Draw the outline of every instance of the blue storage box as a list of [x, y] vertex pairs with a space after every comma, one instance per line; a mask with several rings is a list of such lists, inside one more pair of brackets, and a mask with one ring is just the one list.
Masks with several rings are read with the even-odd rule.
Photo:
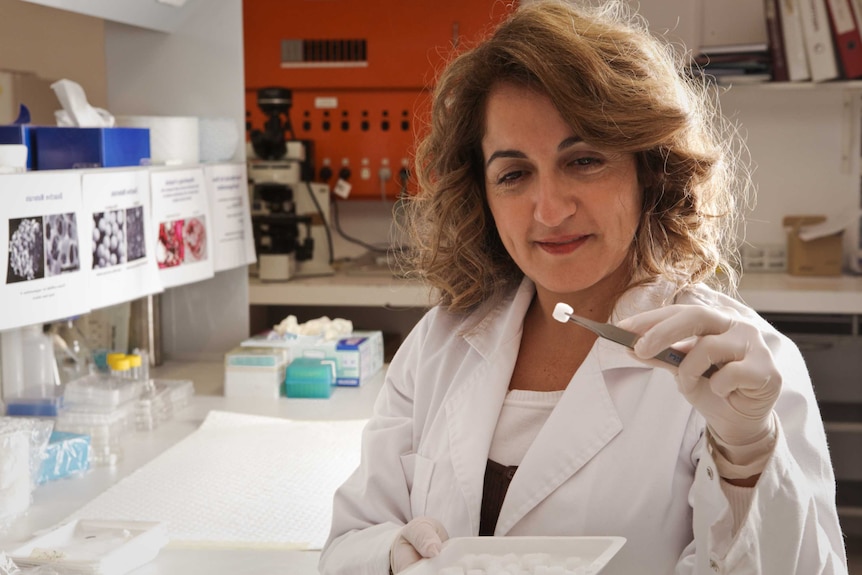
[[294, 360], [287, 366], [285, 380], [285, 395], [290, 398], [330, 398], [335, 379], [335, 360], [301, 357]]
[[56, 417], [59, 413], [63, 405], [63, 396], [56, 397], [12, 397], [4, 399], [6, 406], [5, 414], [9, 416], [38, 417]]
[[32, 170], [36, 169], [34, 137], [33, 127], [28, 125], [4, 125], [0, 127], [0, 145], [17, 144], [22, 144], [28, 146], [28, 152], [27, 169]]
[[87, 435], [57, 431], [52, 431], [37, 480], [38, 484], [72, 475], [89, 469], [90, 437]]
[[41, 170], [105, 167], [116, 167], [139, 166], [148, 164], [150, 159], [150, 136], [148, 128], [115, 127], [111, 128], [41, 127], [34, 127], [36, 155], [36, 169]]

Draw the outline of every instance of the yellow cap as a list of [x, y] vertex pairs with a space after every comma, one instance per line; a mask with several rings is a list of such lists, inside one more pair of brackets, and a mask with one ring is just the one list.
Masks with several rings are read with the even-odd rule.
[[127, 356], [128, 361], [129, 359], [130, 367], [134, 368], [135, 367], [140, 367], [142, 364], [142, 360], [141, 356], [132, 354]]
[[126, 357], [126, 354], [122, 353], [108, 353], [106, 356], [106, 362], [109, 367], [113, 367], [113, 362], [119, 359], [122, 359]]
[[111, 364], [111, 369], [115, 371], [126, 371], [130, 369], [130, 362], [128, 358], [120, 358], [116, 359]]

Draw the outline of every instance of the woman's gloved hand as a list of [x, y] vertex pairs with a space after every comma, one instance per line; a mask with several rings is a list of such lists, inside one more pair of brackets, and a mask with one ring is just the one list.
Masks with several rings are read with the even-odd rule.
[[[774, 444], [775, 425], [772, 410], [780, 392], [782, 379], [759, 329], [731, 309], [676, 304], [634, 315], [619, 322], [619, 327], [641, 334], [634, 348], [634, 355], [652, 364], [675, 371], [680, 392], [704, 417], [712, 434], [729, 461], [741, 470], [735, 475], [759, 475]], [[649, 360], [666, 348], [671, 346], [687, 354], [677, 368], [663, 362]], [[708, 379], [702, 376], [713, 364], [718, 369]], [[760, 468], [751, 468], [752, 463], [759, 464]]]
[[439, 553], [443, 542], [449, 538], [447, 531], [438, 520], [428, 517], [417, 517], [408, 522], [400, 531], [393, 543], [390, 552], [390, 568], [394, 575], [421, 559], [434, 557]]

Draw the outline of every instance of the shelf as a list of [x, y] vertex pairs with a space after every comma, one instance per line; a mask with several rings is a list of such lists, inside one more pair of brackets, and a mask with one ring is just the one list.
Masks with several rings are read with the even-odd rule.
[[400, 279], [390, 276], [337, 274], [330, 276], [296, 278], [283, 282], [263, 282], [256, 278], [249, 278], [249, 304], [254, 305], [310, 305], [374, 307], [429, 307], [431, 299], [429, 289], [419, 282]]
[[[337, 274], [333, 276], [297, 278], [284, 282], [262, 282], [254, 277], [249, 280], [249, 300], [251, 305], [316, 305], [374, 307], [429, 307], [429, 289], [418, 282], [386, 276], [357, 276]], [[798, 277], [785, 274], [763, 274], [743, 274], [739, 290], [742, 300], [759, 312], [862, 314], [862, 276], [818, 277]]]
[[176, 30], [191, 11], [186, 4], [186, 0], [153, 0], [149, 2], [119, 2], [115, 0], [24, 0], [32, 3], [60, 9], [106, 20], [162, 32], [172, 32]]
[[723, 89], [746, 90], [772, 90], [781, 91], [804, 90], [843, 90], [862, 91], [862, 80], [835, 80], [837, 81], [815, 82], [810, 81], [790, 82], [774, 82], [770, 81], [760, 82], [718, 83], [716, 86]]
[[747, 304], [759, 312], [862, 314], [862, 276], [810, 277], [803, 277], [774, 273], [763, 273], [759, 274], [744, 274], [740, 283], [739, 292], [741, 299]]

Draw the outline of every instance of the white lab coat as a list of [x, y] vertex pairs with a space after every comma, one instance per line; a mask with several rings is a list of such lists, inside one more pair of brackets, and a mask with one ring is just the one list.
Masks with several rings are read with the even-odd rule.
[[[664, 369], [647, 367], [615, 343], [598, 339], [521, 462], [502, 505], [495, 535], [622, 535], [628, 541], [602, 573], [606, 575], [734, 574], [803, 575], [847, 573], [846, 559], [835, 506], [835, 484], [821, 420], [805, 364], [796, 346], [744, 305], [702, 286], [677, 296], [675, 302], [731, 307], [758, 321], [783, 377], [783, 388], [775, 409], [780, 421], [776, 448], [757, 484], [749, 511], [734, 538], [731, 513], [704, 435], [704, 420], [678, 392], [672, 375]], [[434, 307], [407, 337], [391, 363], [373, 415], [363, 434], [361, 465], [335, 494], [332, 530], [320, 561], [321, 574], [387, 574], [390, 546], [401, 526], [414, 517], [425, 515], [441, 520], [451, 537], [477, 536], [484, 474], [489, 448], [518, 352], [523, 320], [535, 288], [527, 279], [510, 299], [487, 314], [470, 332], [463, 333], [469, 322]], [[672, 292], [666, 283], [631, 290], [616, 304], [613, 321], [665, 303]]]

